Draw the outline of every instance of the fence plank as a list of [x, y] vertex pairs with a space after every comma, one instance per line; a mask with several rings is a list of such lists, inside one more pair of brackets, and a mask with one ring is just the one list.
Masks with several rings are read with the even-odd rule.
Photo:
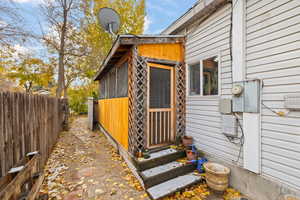
[[5, 151], [4, 147], [5, 143], [4, 128], [4, 105], [3, 98], [4, 100], [3, 93], [0, 93], [0, 125], [1, 123], [0, 130], [0, 162], [0, 178], [4, 173], [5, 175]]
[[64, 115], [69, 116], [64, 111], [62, 104], [67, 104], [66, 100], [46, 96], [30, 95], [20, 93], [0, 92], [0, 179], [6, 175], [8, 171], [22, 160], [23, 160], [28, 152], [39, 151], [41, 156], [37, 165], [41, 167], [39, 170], [44, 166], [51, 152], [53, 146], [57, 140], [59, 133], [63, 127], [63, 120], [67, 119]]

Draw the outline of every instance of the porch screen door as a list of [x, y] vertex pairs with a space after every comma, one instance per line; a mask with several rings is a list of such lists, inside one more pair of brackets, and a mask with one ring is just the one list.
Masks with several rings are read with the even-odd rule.
[[148, 147], [151, 148], [157, 147], [169, 144], [174, 142], [174, 107], [174, 68], [162, 65], [153, 64], [149, 64], [149, 74], [148, 81], [149, 79], [148, 88], [148, 125], [148, 133], [147, 135]]

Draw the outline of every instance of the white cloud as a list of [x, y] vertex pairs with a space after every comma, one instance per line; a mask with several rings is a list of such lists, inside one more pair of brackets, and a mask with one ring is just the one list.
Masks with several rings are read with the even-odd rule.
[[30, 52], [30, 51], [27, 47], [19, 45], [20, 44], [16, 44], [15, 46], [14, 44], [14, 48], [16, 51], [16, 53], [25, 54], [31, 53]]
[[147, 16], [145, 16], [144, 21], [144, 33], [147, 33], [149, 30], [150, 24], [152, 23], [151, 19]]
[[3, 28], [7, 26], [8, 25], [7, 22], [0, 20], [0, 28]]

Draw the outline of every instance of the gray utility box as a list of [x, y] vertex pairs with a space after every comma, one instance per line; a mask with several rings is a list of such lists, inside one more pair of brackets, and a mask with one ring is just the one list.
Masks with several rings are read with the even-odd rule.
[[259, 80], [247, 80], [249, 81], [235, 82], [233, 84], [233, 92], [235, 88], [241, 88], [240, 93], [238, 94], [233, 94], [232, 102], [233, 106], [233, 112], [241, 112], [256, 113], [260, 112], [260, 101], [261, 85], [261, 81]]
[[228, 136], [232, 137], [236, 137], [238, 133], [238, 129], [237, 120], [233, 115], [222, 115], [222, 133]]
[[223, 114], [231, 114], [232, 112], [232, 100], [227, 98], [221, 98], [219, 101], [219, 112]]

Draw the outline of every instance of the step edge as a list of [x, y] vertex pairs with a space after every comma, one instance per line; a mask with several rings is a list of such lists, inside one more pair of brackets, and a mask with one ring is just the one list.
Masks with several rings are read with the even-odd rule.
[[[195, 169], [196, 171], [196, 165], [190, 164], [189, 165], [185, 165], [175, 168], [174, 168], [170, 170], [145, 179], [146, 178], [141, 175], [140, 175], [144, 183], [146, 189], [147, 189], [154, 186], [172, 179], [192, 173]], [[149, 182], [153, 181], [154, 178], [154, 180], [163, 176], [166, 176], [171, 173], [172, 174], [177, 174], [170, 177], [172, 178], [165, 179], [167, 180], [163, 179], [162, 180], [162, 181], [156, 184], [151, 185]], [[178, 174], [175, 173], [177, 172]]]
[[[142, 163], [134, 159], [134, 164], [139, 171], [145, 171], [145, 170], [153, 168], [160, 165], [168, 163], [174, 161], [178, 160], [177, 159], [185, 157], [185, 151], [178, 151], [173, 153], [165, 155], [161, 157], [156, 158], [151, 160], [143, 161]], [[166, 159], [168, 160], [165, 162], [160, 162], [159, 164], [149, 167], [144, 167], [145, 164], [146, 166], [154, 162], [156, 162], [160, 160], [164, 160], [163, 161]], [[167, 159], [168, 157], [172, 157], [175, 156], [177, 157], [173, 158]]]
[[[178, 188], [171, 192], [157, 198], [156, 199], [154, 198], [153, 197], [149, 191], [148, 191], [151, 187], [147, 189], [146, 188], [146, 192], [151, 199], [154, 200], [158, 200], [162, 198], [166, 197], [173, 194], [186, 188], [198, 183], [199, 181], [200, 183], [203, 179], [204, 178], [200, 178], [196, 180], [195, 180], [192, 182], [180, 188]], [[187, 173], [189, 174], [185, 174], [188, 175], [192, 173]], [[179, 176], [175, 178], [181, 177]], [[172, 180], [171, 178], [170, 180]]]

